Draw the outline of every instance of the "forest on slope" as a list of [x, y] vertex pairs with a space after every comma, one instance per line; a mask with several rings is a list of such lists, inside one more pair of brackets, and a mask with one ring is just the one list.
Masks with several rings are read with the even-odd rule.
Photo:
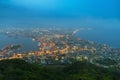
[[4, 60], [0, 61], [0, 80], [120, 80], [120, 71], [119, 69], [111, 68], [105, 68], [99, 67], [90, 63], [86, 61], [78, 62], [76, 62], [70, 65], [44, 65], [32, 64], [28, 63], [23, 60], [17, 59], [13, 59], [9, 60]]

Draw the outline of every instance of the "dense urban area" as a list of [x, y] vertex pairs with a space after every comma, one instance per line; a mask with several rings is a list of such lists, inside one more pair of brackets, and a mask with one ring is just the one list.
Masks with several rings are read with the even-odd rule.
[[98, 66], [101, 66], [105, 68], [113, 67], [117, 67], [120, 68], [120, 49], [110, 48], [112, 47], [105, 45], [107, 44], [100, 44], [93, 42], [95, 41], [83, 40], [75, 35], [80, 30], [78, 29], [73, 30], [71, 29], [57, 29], [51, 28], [47, 29], [41, 28], [31, 28], [27, 29], [23, 28], [13, 28], [11, 29], [7, 28], [2, 30], [0, 30], [0, 34], [2, 34], [6, 35], [10, 37], [25, 37], [32, 38], [30, 39], [34, 42], [35, 41], [39, 44], [36, 46], [40, 49], [36, 51], [29, 50], [31, 51], [25, 51], [22, 49], [23, 45], [18, 43], [19, 44], [12, 44], [8, 45], [0, 50], [0, 60], [11, 59], [22, 59], [30, 63], [36, 63], [41, 65], [54, 64], [71, 64], [75, 62], [73, 61], [81, 61], [85, 60], [89, 62]]

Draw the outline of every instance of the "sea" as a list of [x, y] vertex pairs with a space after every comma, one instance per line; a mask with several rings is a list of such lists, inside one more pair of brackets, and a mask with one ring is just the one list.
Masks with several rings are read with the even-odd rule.
[[7, 46], [12, 44], [16, 45], [19, 44], [17, 45], [22, 45], [22, 49], [26, 52], [39, 50], [38, 47], [38, 42], [36, 41], [32, 41], [32, 39], [31, 38], [19, 37], [12, 37], [4, 34], [0, 34], [0, 49], [2, 49]]
[[101, 28], [94, 28], [81, 30], [75, 34], [77, 35], [75, 36], [79, 37], [84, 40], [88, 40], [93, 41], [100, 44], [105, 44], [111, 47], [116, 48], [120, 48], [120, 28], [116, 27], [118, 28], [114, 27], [110, 28], [112, 27], [109, 27], [105, 28], [107, 27], [104, 28], [104, 27]]

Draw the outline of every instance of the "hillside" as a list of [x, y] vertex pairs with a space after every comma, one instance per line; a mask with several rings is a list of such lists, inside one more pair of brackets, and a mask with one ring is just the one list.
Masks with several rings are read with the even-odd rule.
[[30, 64], [22, 60], [18, 59], [15, 59], [11, 60], [4, 60], [0, 61], [0, 80], [120, 80], [120, 72], [119, 70], [111, 69], [107, 69], [96, 66], [85, 61], [81, 62], [77, 62], [71, 65], [47, 65], [49, 66], [44, 65]]

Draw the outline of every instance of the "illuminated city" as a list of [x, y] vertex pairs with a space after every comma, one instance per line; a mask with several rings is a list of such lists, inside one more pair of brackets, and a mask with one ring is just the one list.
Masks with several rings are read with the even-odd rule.
[[[119, 63], [120, 60], [119, 55], [120, 49], [115, 49], [110, 47], [105, 44], [99, 44], [92, 41], [83, 40], [78, 37], [76, 37], [76, 33], [80, 30], [79, 29], [71, 30], [67, 30], [57, 29], [55, 30], [51, 28], [49, 29], [30, 29], [28, 30], [28, 28], [26, 32], [26, 28], [25, 30], [21, 29], [17, 30], [16, 28], [13, 28], [13, 30], [6, 29], [6, 30], [1, 31], [1, 33], [11, 37], [15, 37], [19, 36], [23, 37], [27, 37], [31, 38], [31, 41], [34, 42], [36, 41], [38, 43], [37, 48], [38, 46], [38, 50], [33, 51], [31, 50], [26, 52], [25, 50], [21, 51], [23, 46], [22, 44], [15, 45], [13, 44], [7, 46], [0, 51], [0, 58], [1, 60], [8, 59], [14, 59], [19, 58], [24, 60], [27, 62], [32, 63], [36, 63], [41, 65], [44, 64], [70, 64], [74, 62], [74, 60], [83, 61], [81, 60], [86, 60], [94, 64], [101, 66], [103, 66], [104, 65], [99, 65], [101, 64], [94, 62], [97, 60], [104, 59], [108, 58], [116, 61]], [[114, 66], [120, 66], [119, 64], [114, 64], [116, 65], [111, 65]], [[109, 66], [104, 66], [105, 67], [111, 67]], [[29, 32], [27, 34], [27, 31]]]
[[0, 0], [0, 80], [120, 80], [120, 8], [120, 0]]

